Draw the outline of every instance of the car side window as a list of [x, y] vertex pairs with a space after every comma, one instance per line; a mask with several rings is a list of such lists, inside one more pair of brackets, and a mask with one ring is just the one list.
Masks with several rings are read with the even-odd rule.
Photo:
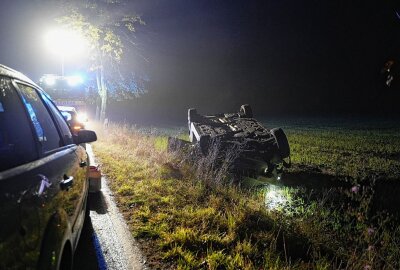
[[67, 123], [62, 115], [50, 99], [46, 94], [42, 94], [42, 97], [45, 102], [50, 109], [55, 118], [56, 121], [61, 131], [63, 138], [64, 142], [66, 145], [73, 144], [73, 139], [69, 127]]
[[0, 172], [35, 160], [39, 157], [38, 156], [36, 145], [30, 125], [29, 120], [25, 112], [24, 107], [10, 79], [5, 77], [0, 77]]
[[22, 94], [22, 100], [28, 112], [30, 118], [35, 130], [37, 138], [42, 147], [43, 154], [64, 145], [60, 137], [54, 122], [35, 89], [29, 86], [17, 83], [17, 84]]

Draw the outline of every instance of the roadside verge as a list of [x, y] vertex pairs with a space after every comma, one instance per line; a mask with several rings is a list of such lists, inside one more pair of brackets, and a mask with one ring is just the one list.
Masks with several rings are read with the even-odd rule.
[[[123, 217], [117, 207], [112, 193], [107, 184], [107, 179], [103, 176], [101, 179], [102, 183], [100, 192], [90, 194], [89, 198], [90, 206], [90, 216], [93, 227], [93, 234], [98, 239], [107, 269], [148, 269], [145, 264], [146, 260], [139, 248], [138, 244], [132, 236]], [[89, 156], [90, 165], [96, 165], [95, 157], [93, 153], [91, 145], [87, 145], [87, 152]]]

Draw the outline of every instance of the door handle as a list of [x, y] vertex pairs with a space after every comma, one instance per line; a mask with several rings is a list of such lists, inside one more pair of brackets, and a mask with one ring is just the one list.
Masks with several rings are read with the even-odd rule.
[[69, 190], [69, 188], [71, 188], [73, 184], [73, 178], [74, 180], [73, 176], [67, 177], [68, 176], [64, 176], [64, 179], [60, 182], [60, 186], [61, 190]]
[[79, 164], [80, 167], [84, 167], [87, 166], [87, 162], [85, 161], [81, 161]]

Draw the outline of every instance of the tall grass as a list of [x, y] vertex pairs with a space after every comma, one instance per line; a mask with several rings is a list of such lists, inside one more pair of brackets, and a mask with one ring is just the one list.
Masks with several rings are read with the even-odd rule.
[[142, 243], [142, 247], [148, 257], [148, 264], [155, 269], [382, 269], [396, 269], [400, 267], [398, 260], [399, 255], [400, 230], [398, 224], [385, 214], [370, 215], [373, 186], [355, 186], [350, 189], [334, 189], [316, 195], [300, 189], [276, 187], [262, 190], [242, 190], [231, 184], [228, 162], [234, 157], [234, 153], [228, 153], [221, 158], [213, 147], [208, 156], [192, 158], [195, 153], [189, 149], [186, 153], [172, 154], [167, 152], [167, 140], [160, 130], [144, 130], [124, 125], [110, 124], [105, 132], [99, 132], [99, 141], [94, 144], [94, 151], [101, 161], [103, 172], [107, 175], [110, 185], [116, 196], [119, 206], [128, 222], [133, 235]]

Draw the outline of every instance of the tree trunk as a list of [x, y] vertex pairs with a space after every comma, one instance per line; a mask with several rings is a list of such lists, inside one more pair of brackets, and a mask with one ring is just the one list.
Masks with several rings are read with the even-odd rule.
[[101, 100], [100, 118], [101, 123], [103, 123], [106, 118], [107, 99], [107, 92], [105, 91], [103, 91], [103, 94]]
[[100, 105], [101, 101], [100, 97], [96, 97], [96, 101], [95, 106], [96, 104], [95, 120], [99, 121], [100, 119]]
[[100, 120], [102, 124], [106, 118], [107, 99], [107, 91], [106, 86], [104, 80], [103, 66], [101, 66], [100, 71], [100, 82], [102, 95], [101, 96], [101, 101]]
[[102, 123], [103, 123], [106, 118], [107, 100], [107, 91], [104, 79], [104, 72], [102, 64], [101, 64], [99, 69], [97, 70], [96, 75], [96, 79], [97, 87], [100, 98], [100, 109], [97, 115], [97, 109], [96, 112], [96, 116], [98, 120]]
[[96, 100], [96, 120], [100, 120], [100, 116], [102, 97], [101, 99], [102, 93], [100, 81], [100, 75], [99, 70], [96, 70], [96, 79], [97, 91], [99, 96]]

